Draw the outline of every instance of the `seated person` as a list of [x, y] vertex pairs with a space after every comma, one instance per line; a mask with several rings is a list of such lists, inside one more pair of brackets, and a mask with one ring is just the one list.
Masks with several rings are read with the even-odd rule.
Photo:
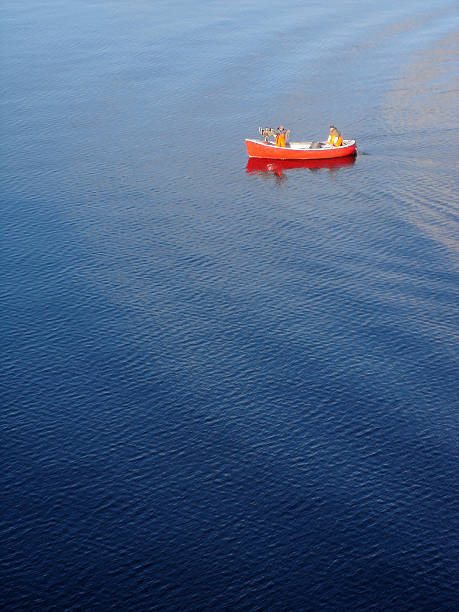
[[275, 141], [275, 145], [278, 146], [282, 147], [286, 147], [286, 141], [289, 137], [290, 133], [290, 130], [285, 130], [283, 126], [282, 125], [278, 128]]
[[328, 144], [332, 146], [337, 147], [341, 146], [343, 141], [342, 134], [337, 130], [335, 126], [331, 125], [330, 127], [330, 131], [327, 143]]

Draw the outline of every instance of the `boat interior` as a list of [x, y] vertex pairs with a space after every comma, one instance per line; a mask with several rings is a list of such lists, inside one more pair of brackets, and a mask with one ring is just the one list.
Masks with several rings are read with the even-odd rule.
[[[325, 141], [320, 141], [316, 142], [312, 141], [298, 142], [287, 142], [286, 148], [290, 148], [302, 150], [306, 150], [328, 148], [342, 148], [353, 145], [356, 142], [353, 140], [343, 140], [341, 147], [333, 147]], [[274, 142], [268, 141], [259, 141], [261, 142], [275, 146], [276, 146]]]

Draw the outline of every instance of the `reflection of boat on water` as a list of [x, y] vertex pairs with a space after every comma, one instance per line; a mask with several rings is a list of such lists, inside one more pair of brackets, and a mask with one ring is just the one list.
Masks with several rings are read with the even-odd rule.
[[324, 168], [332, 170], [351, 165], [355, 163], [356, 159], [356, 155], [349, 155], [345, 157], [322, 159], [300, 160], [285, 160], [269, 159], [250, 157], [247, 163], [246, 172], [250, 174], [262, 174], [266, 173], [275, 174], [280, 177], [285, 170], [301, 168], [309, 169], [312, 171]]

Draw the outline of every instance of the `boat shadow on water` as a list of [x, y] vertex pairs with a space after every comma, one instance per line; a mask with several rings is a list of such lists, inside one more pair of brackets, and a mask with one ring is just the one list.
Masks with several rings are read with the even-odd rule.
[[246, 173], [260, 175], [273, 175], [282, 180], [287, 178], [286, 171], [296, 169], [307, 169], [313, 172], [324, 169], [334, 172], [341, 168], [351, 166], [356, 162], [356, 155], [350, 155], [345, 157], [317, 160], [280, 160], [249, 157], [246, 167]]

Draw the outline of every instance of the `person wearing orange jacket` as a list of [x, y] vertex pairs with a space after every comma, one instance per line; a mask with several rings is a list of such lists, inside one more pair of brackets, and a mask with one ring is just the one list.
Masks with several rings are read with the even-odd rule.
[[341, 146], [343, 141], [342, 136], [342, 135], [337, 129], [335, 126], [331, 125], [330, 127], [330, 131], [327, 143], [328, 144], [332, 146], [337, 147]]
[[290, 130], [285, 130], [283, 126], [281, 125], [278, 129], [276, 136], [275, 142], [275, 146], [286, 147], [286, 138], [287, 140], [290, 134]]

